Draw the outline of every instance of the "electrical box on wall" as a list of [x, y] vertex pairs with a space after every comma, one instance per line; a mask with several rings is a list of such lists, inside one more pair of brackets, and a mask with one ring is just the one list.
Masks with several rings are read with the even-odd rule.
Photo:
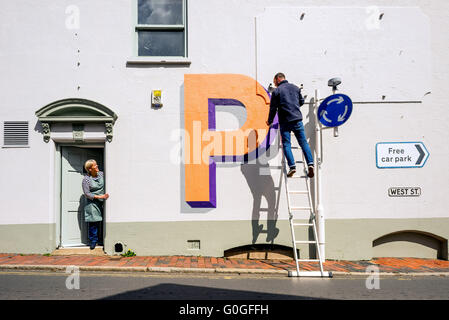
[[151, 99], [152, 108], [160, 108], [163, 106], [162, 97], [162, 90], [152, 90]]

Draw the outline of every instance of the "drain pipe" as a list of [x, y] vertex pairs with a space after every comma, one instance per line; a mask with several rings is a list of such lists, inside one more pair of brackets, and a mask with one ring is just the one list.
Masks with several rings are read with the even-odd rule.
[[323, 262], [325, 259], [325, 228], [324, 209], [321, 200], [322, 193], [321, 178], [322, 151], [322, 138], [321, 134], [322, 130], [319, 120], [318, 110], [319, 106], [319, 91], [315, 89], [315, 112], [316, 116], [315, 121], [315, 138], [316, 170], [315, 177], [315, 197], [316, 201], [315, 208], [318, 238], [319, 248]]

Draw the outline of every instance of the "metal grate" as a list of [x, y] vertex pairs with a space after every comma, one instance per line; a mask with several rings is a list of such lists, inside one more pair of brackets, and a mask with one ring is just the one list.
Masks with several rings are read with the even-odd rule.
[[5, 121], [3, 126], [4, 136], [4, 146], [28, 146], [29, 142], [29, 126], [28, 121]]
[[193, 250], [200, 250], [200, 240], [187, 240], [188, 248], [186, 249]]

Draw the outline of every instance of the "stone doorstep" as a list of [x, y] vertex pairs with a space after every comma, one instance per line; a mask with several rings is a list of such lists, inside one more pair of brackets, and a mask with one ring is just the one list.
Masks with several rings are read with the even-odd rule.
[[106, 254], [103, 250], [103, 246], [96, 246], [95, 250], [90, 250], [89, 246], [84, 246], [86, 247], [71, 247], [59, 248], [53, 251], [51, 254], [56, 256], [61, 255], [81, 255], [100, 256], [106, 256]]

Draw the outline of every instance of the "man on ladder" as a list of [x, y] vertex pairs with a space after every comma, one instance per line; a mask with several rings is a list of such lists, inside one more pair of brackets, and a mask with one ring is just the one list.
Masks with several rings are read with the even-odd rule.
[[291, 149], [291, 132], [293, 132], [303, 152], [308, 168], [308, 177], [312, 178], [314, 175], [314, 162], [310, 147], [307, 141], [302, 121], [303, 119], [300, 107], [304, 104], [304, 100], [301, 94], [301, 89], [295, 85], [288, 82], [283, 73], [277, 73], [274, 77], [273, 81], [276, 87], [271, 97], [269, 117], [266, 123], [269, 127], [272, 123], [277, 112], [278, 113], [283, 149], [289, 168], [288, 177], [292, 177], [296, 171], [295, 161]]
[[[271, 99], [269, 117], [266, 124], [270, 126], [277, 112], [278, 113], [284, 156], [287, 160], [289, 170], [285, 177], [285, 183], [293, 248], [296, 268], [296, 272], [289, 271], [289, 276], [307, 276], [332, 277], [332, 272], [324, 272], [323, 265], [324, 261], [320, 251], [317, 233], [316, 222], [316, 218], [313, 207], [308, 176], [311, 179], [314, 175], [314, 163], [311, 151], [305, 135], [300, 106], [304, 104], [304, 100], [301, 94], [301, 90], [293, 84], [288, 83], [283, 73], [277, 73], [274, 78], [274, 83], [277, 88], [273, 91]], [[301, 176], [297, 178], [306, 178], [305, 182], [306, 190], [290, 190], [287, 179], [292, 177], [296, 171], [296, 167], [295, 162], [291, 148], [291, 132], [294, 133], [302, 150], [304, 160], [303, 163], [308, 169], [307, 176]], [[318, 259], [299, 259], [297, 252], [297, 244], [315, 244], [317, 251]], [[304, 226], [313, 228], [313, 232], [314, 240], [297, 240], [295, 233], [295, 228]], [[320, 272], [311, 271], [300, 272], [299, 263], [308, 261], [319, 261]], [[310, 223], [296, 223], [294, 212], [303, 210], [310, 211]], [[308, 206], [294, 206], [291, 202], [291, 196], [295, 194], [302, 195], [307, 194]], [[283, 173], [285, 172], [284, 165], [285, 161], [283, 159]]]

